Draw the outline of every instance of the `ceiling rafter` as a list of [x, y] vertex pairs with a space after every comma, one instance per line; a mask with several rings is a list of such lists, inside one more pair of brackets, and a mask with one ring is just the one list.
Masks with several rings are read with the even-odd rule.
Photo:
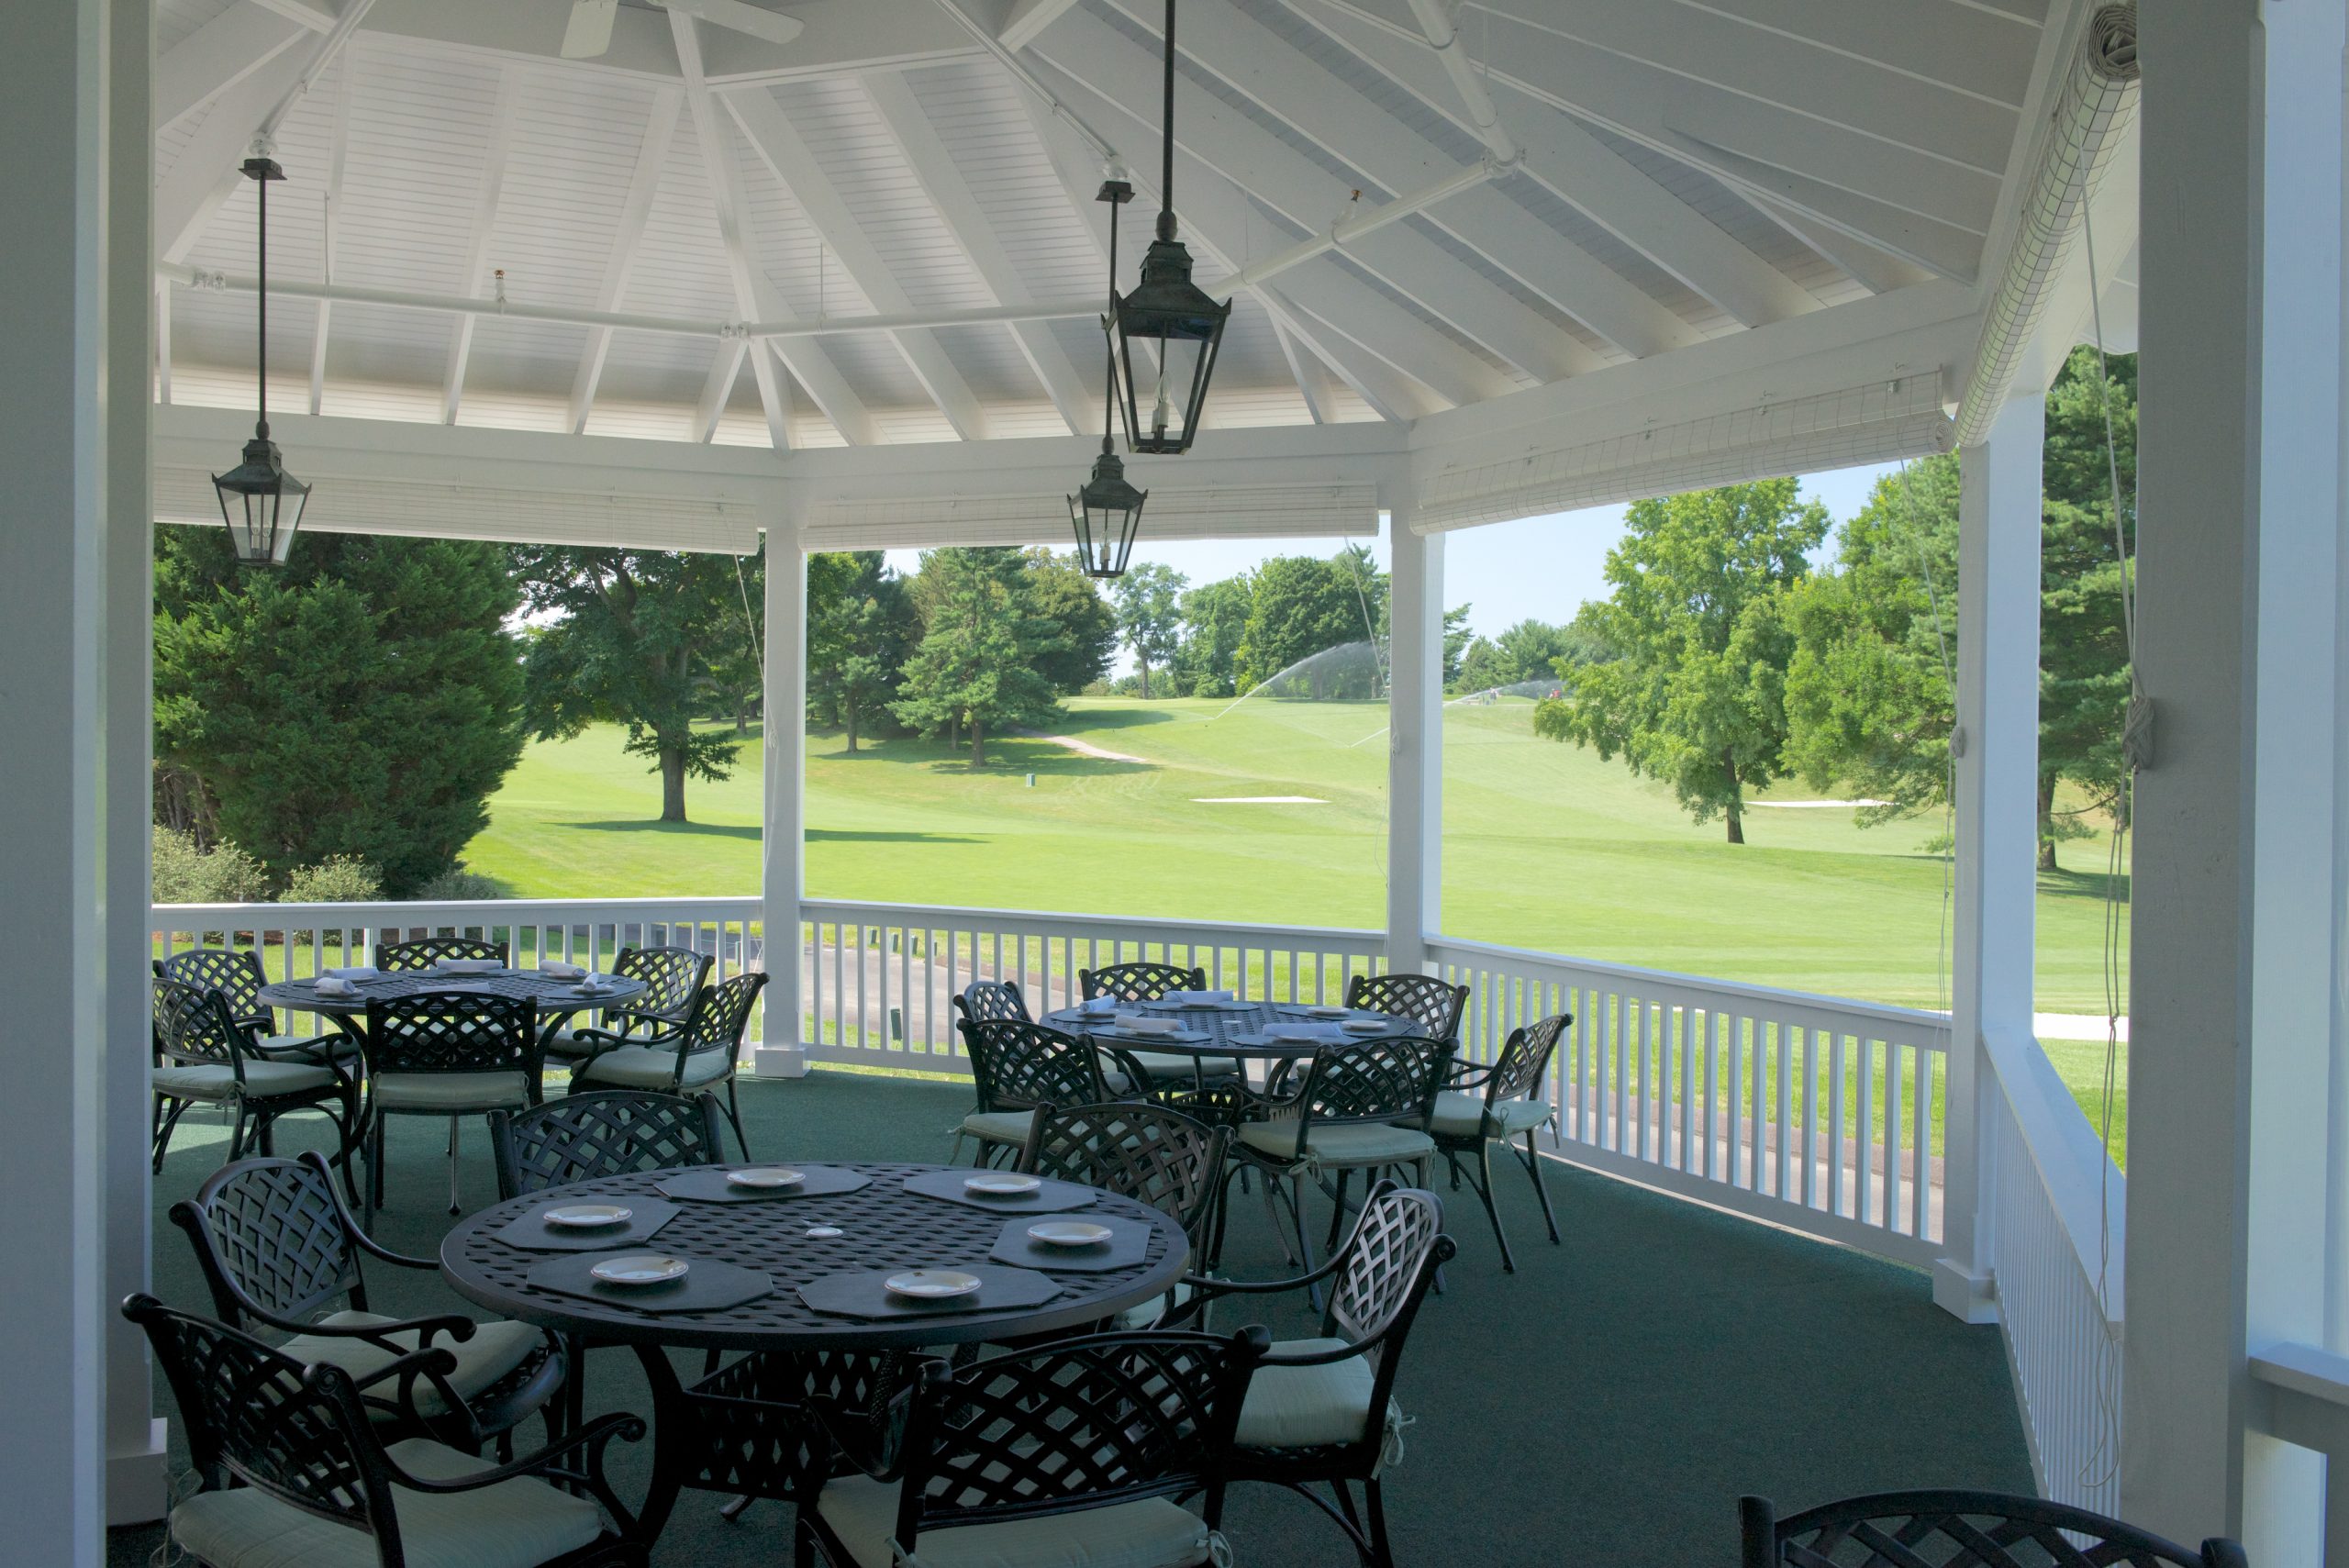
[[[766, 88], [752, 88], [723, 95], [722, 101], [744, 133], [752, 152], [792, 195], [825, 243], [877, 312], [905, 315], [918, 309], [793, 125]], [[934, 331], [925, 328], [894, 330], [889, 336], [904, 360], [958, 435], [966, 441], [986, 439], [990, 423], [978, 400]]]
[[[605, 312], [618, 312], [625, 295], [684, 107], [684, 95], [678, 88], [657, 89], [651, 102], [645, 129], [599, 287], [595, 308]], [[573, 434], [584, 434], [609, 353], [614, 329], [607, 326], [590, 327], [568, 400], [566, 428]]]
[[238, 0], [154, 61], [150, 106], [152, 123], [158, 128], [167, 126], [206, 105], [282, 53], [313, 35], [303, 26], [255, 5]]
[[259, 130], [287, 95], [298, 86], [306, 67], [305, 51], [297, 50], [280, 54], [217, 96], [155, 192], [153, 232], [159, 258], [170, 263], [184, 262], [242, 179], [239, 167]]
[[697, 444], [710, 444], [727, 409], [751, 345], [747, 339], [737, 338], [719, 341], [703, 392], [696, 405], [692, 428], [692, 439]]
[[[685, 81], [685, 93], [708, 181], [739, 309], [747, 320], [786, 320], [794, 318], [776, 289], [749, 254], [740, 219], [745, 206], [740, 171], [731, 148], [727, 122], [704, 72], [696, 21], [677, 11], [668, 14]], [[844, 439], [855, 446], [876, 442], [878, 430], [868, 410], [818, 341], [800, 339], [788, 343], [774, 343], [749, 355], [774, 446], [778, 451], [790, 449], [788, 389], [778, 371], [778, 360], [798, 380]]]
[[1016, 50], [1023, 48], [1046, 28], [1073, 7], [1077, 0], [1013, 0], [1005, 21], [996, 34], [1005, 47]]
[[[1540, 183], [1654, 264], [1747, 327], [1814, 311], [1820, 304], [1798, 284], [1747, 248], [1553, 105], [1490, 81], [1505, 128], [1523, 150], [1524, 176]], [[1405, 38], [1330, 0], [1283, 0], [1289, 9], [1392, 82], [1471, 134], [1475, 132], [1444, 71], [1422, 39]]]
[[1873, 292], [1880, 295], [1923, 281], [1933, 274], [1870, 242], [1827, 225], [1776, 201], [1757, 195], [1749, 196], [1760, 212]]
[[[1224, 0], [1190, 0], [1195, 21], [1181, 41], [1184, 55], [1368, 181], [1398, 195], [1455, 168], [1459, 161], [1356, 93], [1281, 36]], [[1696, 341], [1702, 335], [1666, 307], [1498, 190], [1484, 187], [1462, 192], [1424, 214], [1423, 218], [1636, 359]], [[1227, 173], [1308, 228], [1319, 217], [1274, 199], [1257, 175], [1281, 157], [1318, 174], [1310, 161], [1231, 113], [1203, 90], [1186, 95], [1178, 83], [1178, 100], [1188, 95], [1176, 122], [1186, 145], [1221, 128], [1237, 141], [1259, 143], [1221, 164]], [[1376, 257], [1419, 244], [1429, 270], [1451, 286], [1388, 278], [1424, 308], [1454, 321], [1446, 305], [1474, 298], [1458, 259], [1407, 227], [1382, 246], [1350, 245], [1366, 265], [1387, 275]], [[1492, 339], [1523, 342], [1531, 330], [1574, 341], [1538, 313], [1520, 306], [1520, 319], [1491, 319], [1469, 335], [1544, 382], [1598, 367], [1602, 361], [1575, 342], [1564, 365], [1530, 366]], [[1113, 0], [1155, 38], [1161, 23], [1140, 0]], [[1081, 25], [1072, 18], [1043, 47], [1059, 50]]]
[[[346, 172], [353, 88], [351, 74], [346, 70], [340, 78], [332, 122], [321, 234], [323, 272], [328, 283], [333, 279], [339, 253], [342, 194]], [[323, 412], [326, 368], [333, 301], [321, 298], [317, 306], [309, 376], [309, 410], [314, 416]]]
[[[462, 291], [470, 294], [480, 294], [486, 286], [489, 260], [518, 109], [520, 82], [519, 73], [508, 69], [500, 72], [489, 129], [484, 146], [484, 166], [469, 231], [469, 239], [462, 273]], [[441, 423], [455, 424], [479, 317], [466, 313], [454, 322], [447, 362], [441, 405]]]
[[[1344, 271], [1329, 259], [1304, 263], [1277, 284], [1261, 284], [1253, 292], [1276, 319], [1286, 320], [1385, 418], [1406, 421], [1439, 408], [1505, 395], [1514, 384], [1422, 320]], [[1235, 273], [1242, 258], [1273, 251], [1287, 241], [1257, 214], [1242, 191], [1186, 152], [1178, 159], [1183, 183], [1179, 214], [1185, 238], [1203, 255]], [[1104, 121], [1123, 109], [1048, 63], [1041, 67], [1059, 96]], [[1341, 328], [1301, 310], [1293, 300], [1300, 288], [1327, 302], [1346, 324]], [[1159, 191], [1153, 169], [1129, 171], [1139, 194], [1154, 200]], [[1030, 117], [1049, 137], [1066, 134], [1050, 116], [1032, 111]], [[1091, 188], [1070, 185], [1072, 200], [1090, 200]]]
[[1276, 317], [1273, 324], [1276, 340], [1314, 425], [1330, 423], [1332, 395], [1326, 366], [1310, 350], [1302, 344], [1285, 323]]
[[[946, 144], [900, 72], [867, 74], [860, 83], [934, 208], [996, 305], [1032, 304], [1033, 295], [995, 232], [995, 228], [956, 168]], [[1086, 392], [1086, 379], [1068, 357], [1046, 322], [1010, 323], [1008, 331], [1073, 434], [1086, 434], [1099, 428], [1100, 404]]]

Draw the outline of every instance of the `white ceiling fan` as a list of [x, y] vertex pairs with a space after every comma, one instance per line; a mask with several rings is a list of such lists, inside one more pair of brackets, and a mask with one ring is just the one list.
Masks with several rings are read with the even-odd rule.
[[[792, 41], [804, 28], [801, 20], [737, 0], [635, 0], [650, 8], [667, 10], [779, 45]], [[560, 51], [564, 59], [592, 59], [603, 55], [608, 49], [620, 0], [574, 0]]]

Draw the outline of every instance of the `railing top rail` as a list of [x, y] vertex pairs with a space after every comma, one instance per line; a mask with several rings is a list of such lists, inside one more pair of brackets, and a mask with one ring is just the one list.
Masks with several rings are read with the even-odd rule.
[[607, 917], [690, 912], [756, 916], [763, 901], [755, 895], [719, 895], [608, 898], [554, 898], [418, 901], [155, 904], [150, 907], [153, 921], [186, 929], [195, 926], [278, 927], [304, 919], [330, 926], [397, 925], [454, 915], [477, 922], [500, 923], [528, 922], [543, 915], [551, 919], [601, 916]]
[[1946, 1035], [1950, 1026], [1948, 1016], [1938, 1012], [1745, 983], [1553, 954], [1444, 936], [1428, 938], [1427, 948], [1431, 959], [1468, 957], [1490, 960], [1500, 965], [1560, 971], [1651, 986], [1677, 986], [1715, 995], [1730, 995], [1753, 1004], [1762, 1010], [1825, 1010], [1847, 1018], [1866, 1018], [1908, 1029], [1935, 1031]]
[[1308, 946], [1335, 948], [1351, 947], [1384, 951], [1385, 933], [1370, 929], [1236, 922], [1213, 922], [1141, 916], [1000, 909], [977, 906], [912, 905], [835, 899], [803, 899], [802, 915], [857, 921], [871, 925], [953, 926], [988, 928], [1067, 926], [1090, 931], [1125, 929], [1149, 932], [1149, 940], [1161, 940], [1164, 934], [1232, 945], [1266, 946], [1277, 949]]

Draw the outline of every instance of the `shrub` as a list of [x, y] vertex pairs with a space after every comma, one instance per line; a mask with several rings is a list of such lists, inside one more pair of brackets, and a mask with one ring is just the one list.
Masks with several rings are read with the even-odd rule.
[[201, 848], [191, 832], [158, 826], [152, 833], [153, 901], [161, 904], [260, 902], [268, 896], [267, 875], [262, 867], [238, 845], [224, 840], [209, 851]]
[[414, 901], [448, 902], [498, 899], [507, 895], [506, 887], [492, 877], [469, 870], [461, 863], [425, 882], [411, 896]]
[[382, 874], [379, 869], [355, 856], [331, 856], [314, 865], [298, 867], [290, 873], [281, 901], [290, 903], [368, 903], [382, 898]]

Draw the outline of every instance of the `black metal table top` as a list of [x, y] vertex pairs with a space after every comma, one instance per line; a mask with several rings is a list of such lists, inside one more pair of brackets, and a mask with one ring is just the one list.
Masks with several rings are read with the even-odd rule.
[[[761, 1349], [914, 1348], [1045, 1333], [1088, 1325], [1163, 1295], [1185, 1270], [1190, 1242], [1177, 1223], [1147, 1205], [1099, 1191], [1087, 1213], [1145, 1221], [1154, 1230], [1141, 1262], [1111, 1271], [1053, 1273], [1061, 1293], [1042, 1306], [991, 1313], [875, 1321], [818, 1313], [803, 1304], [796, 1286], [826, 1274], [885, 1268], [960, 1267], [986, 1262], [1005, 1224], [1005, 1215], [904, 1190], [907, 1177], [957, 1167], [887, 1162], [823, 1162], [874, 1178], [857, 1192], [752, 1202], [685, 1202], [653, 1242], [614, 1249], [721, 1260], [770, 1273], [777, 1288], [759, 1300], [719, 1311], [655, 1313], [536, 1288], [526, 1275], [550, 1254], [519, 1250], [488, 1234], [559, 1195], [567, 1198], [650, 1196], [671, 1171], [594, 1180], [501, 1203], [465, 1218], [445, 1236], [440, 1254], [442, 1274], [462, 1296], [496, 1314], [607, 1341], [744, 1350]], [[838, 1238], [810, 1239], [805, 1232], [817, 1225], [838, 1228]]]
[[[1275, 1026], [1326, 1024], [1334, 1031], [1335, 1020], [1319, 1020], [1305, 1016], [1303, 1009], [1314, 1004], [1258, 1001], [1241, 1006], [1169, 1008], [1162, 1005], [1120, 1006], [1119, 1011], [1174, 1019], [1183, 1029], [1208, 1036], [1204, 1040], [1120, 1031], [1100, 1015], [1087, 1015], [1075, 1006], [1047, 1013], [1040, 1021], [1049, 1028], [1092, 1036], [1120, 1050], [1270, 1062], [1301, 1061], [1316, 1056], [1323, 1044], [1340, 1043], [1335, 1040], [1240, 1043], [1232, 1037], [1261, 1035]], [[1355, 1008], [1347, 1017], [1381, 1019], [1386, 1027], [1378, 1032], [1346, 1033], [1344, 1040], [1374, 1040], [1414, 1033], [1419, 1027], [1412, 1019]]]
[[312, 980], [284, 981], [267, 985], [259, 994], [263, 1004], [294, 1011], [337, 1016], [363, 1014], [371, 1001], [436, 991], [459, 991], [531, 998], [542, 1012], [577, 1012], [619, 1005], [643, 995], [650, 988], [645, 981], [618, 976], [606, 976], [606, 986], [591, 995], [581, 993], [576, 978], [562, 978], [531, 969], [511, 969], [484, 973], [465, 973], [430, 969], [393, 973], [354, 982], [355, 995], [321, 995]]

